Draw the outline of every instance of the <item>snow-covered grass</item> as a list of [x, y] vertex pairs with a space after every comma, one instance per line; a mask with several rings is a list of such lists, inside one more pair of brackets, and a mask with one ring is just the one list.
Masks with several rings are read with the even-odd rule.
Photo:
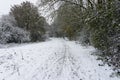
[[106, 65], [107, 66], [99, 66], [102, 62], [96, 60], [96, 57], [91, 55], [91, 54], [95, 49], [92, 47], [87, 47], [87, 48], [75, 43], [74, 41], [67, 41], [62, 39], [58, 39], [54, 38], [49, 41], [38, 43], [29, 44], [21, 46], [8, 48], [1, 48], [0, 51], [0, 80], [120, 80], [116, 77], [110, 77], [113, 71], [112, 72], [111, 68]]

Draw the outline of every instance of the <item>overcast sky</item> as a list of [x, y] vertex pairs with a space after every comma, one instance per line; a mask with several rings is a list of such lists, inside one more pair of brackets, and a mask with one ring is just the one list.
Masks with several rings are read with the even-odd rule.
[[15, 4], [19, 4], [24, 1], [29, 1], [35, 4], [37, 0], [0, 0], [0, 16], [6, 14], [8, 14], [11, 6]]

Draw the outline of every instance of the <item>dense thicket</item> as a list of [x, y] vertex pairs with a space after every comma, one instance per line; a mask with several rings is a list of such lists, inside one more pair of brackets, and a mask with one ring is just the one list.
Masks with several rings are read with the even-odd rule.
[[15, 20], [13, 16], [5, 15], [3, 16], [2, 17], [0, 21], [0, 44], [12, 43], [15, 42], [13, 43], [18, 43], [29, 42], [30, 40], [30, 36], [29, 32], [28, 32], [23, 29], [18, 27]]
[[33, 41], [32, 42], [44, 40], [46, 37], [45, 33], [48, 28], [49, 24], [46, 22], [45, 18], [40, 15], [38, 11], [38, 8], [31, 3], [27, 1], [25, 2], [24, 2], [18, 5], [14, 5], [11, 9], [8, 15], [5, 15], [1, 17], [0, 22], [0, 44], [3, 43], [1, 44], [10, 43], [18, 43], [29, 42]]
[[22, 28], [30, 32], [31, 41], [36, 41], [43, 40], [43, 36], [45, 33], [45, 29], [44, 28], [47, 22], [46, 21], [44, 17], [40, 16], [39, 11], [38, 13], [38, 8], [31, 3], [27, 1], [25, 2], [24, 2], [19, 5], [15, 5], [11, 8], [10, 15], [14, 16], [16, 21], [18, 25], [18, 27]]
[[44, 4], [42, 5], [49, 4], [50, 4], [50, 6], [57, 2], [62, 1], [63, 3], [58, 10], [58, 13], [54, 23], [52, 25], [56, 27], [52, 28], [55, 30], [54, 35], [56, 36], [63, 37], [65, 36], [69, 38], [70, 39], [75, 39], [79, 40], [82, 44], [88, 44], [94, 46], [94, 47], [102, 52], [102, 58], [104, 57], [106, 61], [107, 61], [109, 65], [113, 65], [114, 66], [118, 69], [120, 69], [120, 1], [118, 0], [80, 0], [42, 0], [40, 1]]

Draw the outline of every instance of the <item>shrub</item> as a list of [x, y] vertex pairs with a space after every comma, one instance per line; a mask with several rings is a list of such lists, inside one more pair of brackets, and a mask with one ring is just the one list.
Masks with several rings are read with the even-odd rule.
[[13, 16], [5, 15], [6, 16], [2, 16], [0, 23], [0, 43], [13, 43], [11, 42], [17, 43], [26, 42], [30, 41], [29, 32], [27, 32], [24, 30], [18, 27], [17, 28], [16, 22], [17, 21], [15, 21]]

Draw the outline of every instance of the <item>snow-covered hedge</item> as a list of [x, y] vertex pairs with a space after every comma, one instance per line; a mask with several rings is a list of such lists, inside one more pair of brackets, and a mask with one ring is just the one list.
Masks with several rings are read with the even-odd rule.
[[18, 43], [30, 41], [29, 32], [26, 31], [18, 27], [17, 26], [16, 22], [14, 18], [14, 17], [7, 15], [6, 15], [2, 16], [2, 18], [0, 20], [0, 43], [4, 44], [7, 43]]

